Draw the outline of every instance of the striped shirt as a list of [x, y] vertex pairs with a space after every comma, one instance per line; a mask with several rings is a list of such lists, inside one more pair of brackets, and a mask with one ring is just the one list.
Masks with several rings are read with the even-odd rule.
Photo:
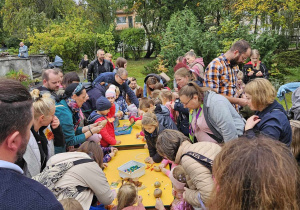
[[236, 90], [237, 74], [239, 70], [239, 69], [238, 65], [237, 65], [233, 67], [230, 66], [230, 62], [222, 53], [222, 55], [210, 62], [206, 69], [204, 77], [204, 85], [213, 89], [218, 93], [223, 95], [226, 96], [235, 97]]

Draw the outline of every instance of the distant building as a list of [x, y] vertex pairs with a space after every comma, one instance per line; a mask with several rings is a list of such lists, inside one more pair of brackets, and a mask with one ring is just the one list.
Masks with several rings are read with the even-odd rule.
[[126, 12], [123, 10], [117, 10], [116, 13], [116, 30], [121, 30], [129, 28], [142, 28], [142, 20], [140, 16], [136, 15], [136, 12]]

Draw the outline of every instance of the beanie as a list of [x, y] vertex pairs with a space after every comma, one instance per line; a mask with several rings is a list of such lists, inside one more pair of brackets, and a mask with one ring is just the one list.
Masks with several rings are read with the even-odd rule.
[[96, 103], [96, 107], [97, 111], [102, 111], [107, 110], [111, 108], [111, 104], [109, 100], [106, 98], [102, 96], [101, 97], [97, 99]]
[[108, 89], [107, 90], [105, 94], [105, 96], [106, 98], [111, 97], [116, 98], [116, 93], [114, 89], [110, 88]]

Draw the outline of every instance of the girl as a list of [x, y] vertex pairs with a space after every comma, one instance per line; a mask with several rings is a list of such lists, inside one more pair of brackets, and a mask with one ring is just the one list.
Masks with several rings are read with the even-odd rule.
[[216, 143], [220, 143], [229, 141], [235, 139], [239, 136], [243, 135], [244, 126], [244, 122], [240, 115], [236, 111], [232, 105], [224, 96], [217, 94], [209, 88], [205, 87], [199, 87], [195, 82], [190, 82], [179, 91], [180, 100], [184, 107], [194, 110], [192, 116], [192, 120], [190, 126], [190, 130], [191, 140], [194, 142], [198, 141], [200, 142], [207, 141]]
[[245, 88], [245, 92], [248, 105], [251, 110], [256, 111], [255, 114], [248, 119], [245, 126], [245, 134], [250, 138], [254, 137], [258, 132], [262, 133], [268, 136], [285, 144], [289, 147], [291, 143], [292, 139], [292, 132], [290, 124], [287, 116], [283, 106], [276, 101], [276, 91], [271, 82], [266, 79], [261, 78], [257, 78], [248, 83]]
[[155, 163], [153, 162], [158, 163], [162, 161], [162, 157], [157, 153], [156, 148], [156, 141], [158, 136], [165, 128], [161, 125], [158, 122], [156, 115], [153, 113], [145, 113], [144, 115], [143, 113], [142, 125], [142, 129], [144, 133], [150, 156], [145, 159], [145, 162], [148, 163], [152, 164]]
[[204, 66], [203, 58], [197, 58], [196, 54], [195, 54], [194, 50], [191, 49], [190, 51], [185, 54], [185, 58], [187, 63], [188, 63], [189, 67], [193, 72], [193, 73], [195, 80], [203, 81], [204, 77]]
[[166, 106], [169, 110], [170, 112], [170, 116], [172, 120], [176, 123], [178, 112], [173, 109], [174, 105], [172, 104], [174, 104], [173, 99], [172, 101], [173, 96], [171, 91], [164, 89], [166, 90], [161, 90], [159, 97], [162, 102], [162, 105]]
[[[122, 185], [119, 190], [117, 195], [118, 205], [116, 209], [119, 210], [145, 210], [145, 208], [143, 204], [142, 203], [143, 198], [140, 196], [138, 196], [138, 191], [136, 186], [135, 186], [131, 183], [127, 183], [123, 185]], [[136, 203], [139, 204], [136, 206], [132, 206]]]
[[171, 171], [169, 176], [171, 180], [173, 185], [172, 194], [175, 197], [174, 200], [171, 205], [171, 210], [192, 210], [193, 208], [192, 206], [185, 201], [183, 197], [184, 189], [187, 185], [187, 181], [186, 174], [183, 167], [179, 165], [174, 168]]
[[128, 115], [129, 114], [128, 111], [128, 106], [124, 98], [120, 93], [120, 91], [118, 87], [116, 87], [116, 98], [115, 102], [118, 104], [119, 110], [123, 113], [115, 113], [118, 114], [119, 119], [123, 119], [124, 115]]
[[252, 80], [256, 78], [263, 78], [268, 79], [269, 73], [268, 75], [268, 71], [266, 67], [259, 59], [260, 59], [260, 55], [258, 50], [256, 49], [252, 49], [250, 57], [251, 61], [244, 65], [243, 69], [244, 77], [244, 83], [246, 84]]
[[113, 71], [115, 73], [117, 73], [117, 71], [119, 68], [123, 68], [126, 69], [127, 67], [127, 60], [126, 59], [122, 57], [118, 57], [116, 61], [116, 66]]
[[144, 82], [144, 97], [151, 96], [151, 92], [153, 91], [156, 84], [158, 83], [162, 83], [164, 87], [167, 87], [167, 83], [166, 79], [162, 77], [159, 75], [152, 73], [150, 74], [149, 74], [145, 77]]

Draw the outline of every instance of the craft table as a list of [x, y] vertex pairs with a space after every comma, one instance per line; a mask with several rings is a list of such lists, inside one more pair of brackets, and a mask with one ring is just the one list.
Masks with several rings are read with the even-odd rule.
[[[161, 182], [160, 190], [162, 190], [162, 194], [161, 198], [165, 206], [169, 206], [172, 202], [174, 198], [173, 199], [172, 192], [172, 184], [169, 178], [161, 172], [156, 172], [153, 170], [145, 169], [145, 175], [141, 176], [138, 181], [142, 182], [142, 183], [146, 188], [139, 191], [138, 194], [143, 197], [143, 203], [145, 207], [149, 208], [153, 208], [156, 202], [155, 198], [153, 194], [155, 188], [153, 184], [157, 181]], [[129, 161], [134, 160], [139, 162], [144, 163], [144, 159], [150, 155], [147, 149], [135, 149], [133, 150], [127, 150], [119, 151], [112, 159], [108, 164], [108, 168], [104, 169], [104, 173], [105, 173], [109, 183], [111, 185], [112, 182], [116, 182], [121, 179], [117, 168]], [[116, 189], [118, 190], [122, 184], [120, 182]], [[153, 164], [153, 166], [156, 165], [158, 166], [160, 164]], [[152, 164], [146, 164], [147, 169], [147, 166]]]
[[[145, 142], [143, 141], [141, 136], [138, 140], [136, 137], [136, 134], [141, 132], [141, 126], [139, 121], [135, 126], [134, 124], [131, 134], [116, 136], [116, 140], [120, 140], [122, 144], [118, 145], [114, 145], [114, 147], [118, 148], [120, 150], [136, 149], [140, 149], [144, 148]], [[130, 125], [129, 120], [120, 120], [120, 126], [118, 127], [122, 127], [124, 125]]]

